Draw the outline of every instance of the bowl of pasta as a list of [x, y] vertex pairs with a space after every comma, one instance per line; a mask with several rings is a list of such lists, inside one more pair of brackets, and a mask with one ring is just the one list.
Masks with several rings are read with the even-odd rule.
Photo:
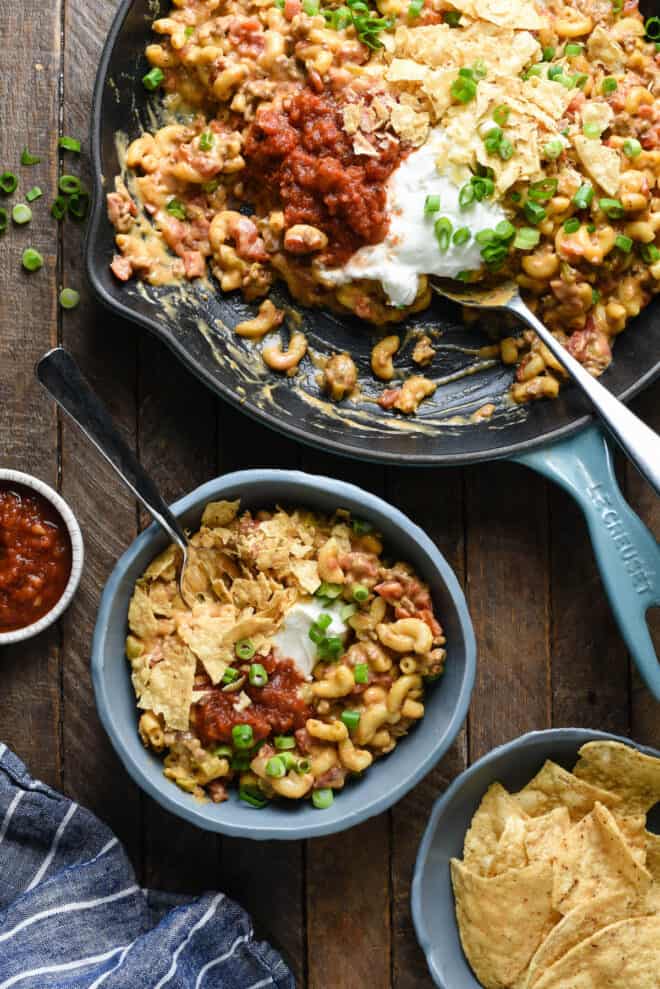
[[468, 709], [475, 673], [476, 645], [463, 592], [449, 565], [428, 537], [410, 519], [378, 497], [341, 481], [291, 471], [244, 471], [210, 481], [172, 506], [191, 535], [191, 554], [182, 588], [178, 580], [181, 559], [156, 526], [146, 529], [118, 562], [103, 593], [93, 644], [92, 673], [99, 714], [118, 755], [137, 784], [171, 812], [204, 829], [258, 839], [298, 839], [341, 831], [389, 808], [431, 769], [455, 739]]

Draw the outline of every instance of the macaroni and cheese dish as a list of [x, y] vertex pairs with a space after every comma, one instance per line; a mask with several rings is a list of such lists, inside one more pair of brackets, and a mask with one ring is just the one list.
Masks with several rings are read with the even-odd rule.
[[521, 790], [510, 794], [499, 782], [488, 787], [465, 836], [462, 861], [451, 859], [451, 874], [459, 933], [465, 955], [482, 989], [654, 989], [660, 982], [660, 837], [646, 816], [660, 800], [660, 760], [621, 742], [591, 741], [582, 746], [572, 772], [549, 760]]
[[141, 716], [138, 730], [145, 745], [164, 756], [164, 774], [187, 792], [219, 802], [227, 798], [229, 783], [236, 782], [240, 798], [256, 808], [275, 798], [311, 798], [316, 808], [327, 808], [349, 777], [365, 772], [373, 760], [392, 751], [401, 737], [424, 715], [424, 684], [443, 675], [446, 642], [427, 587], [406, 563], [385, 561], [380, 537], [369, 524], [339, 509], [331, 519], [299, 509], [239, 513], [239, 501], [207, 504], [199, 531], [191, 539], [191, 558], [184, 575], [183, 597], [179, 585], [180, 552], [173, 545], [152, 562], [136, 585], [128, 614], [130, 631], [126, 647]]
[[[293, 374], [307, 352], [307, 337], [293, 326], [285, 346], [277, 334], [285, 315], [267, 296], [277, 278], [300, 303], [354, 315], [389, 332], [373, 347], [372, 370], [385, 384], [398, 377], [395, 360], [402, 339], [390, 328], [430, 305], [432, 275], [477, 282], [515, 277], [532, 308], [591, 374], [600, 375], [610, 363], [612, 342], [660, 287], [660, 193], [659, 18], [642, 19], [635, 0], [376, 0], [261, 0], [176, 0], [170, 15], [153, 22], [157, 40], [145, 50], [152, 67], [143, 80], [148, 89], [162, 91], [166, 123], [132, 142], [127, 153], [127, 184], [120, 176], [107, 202], [119, 249], [111, 268], [121, 281], [136, 275], [155, 285], [213, 274], [223, 292], [239, 291], [259, 304], [257, 314], [234, 328], [240, 336], [259, 341], [273, 331], [261, 354], [274, 371]], [[516, 402], [558, 394], [563, 369], [532, 332], [499, 339], [483, 353], [517, 367], [512, 396]], [[420, 337], [413, 356], [420, 372], [381, 392], [381, 407], [412, 414], [436, 386], [428, 370], [436, 356], [431, 337]], [[334, 354], [323, 371], [325, 389], [336, 400], [352, 395], [357, 370], [349, 354]]]

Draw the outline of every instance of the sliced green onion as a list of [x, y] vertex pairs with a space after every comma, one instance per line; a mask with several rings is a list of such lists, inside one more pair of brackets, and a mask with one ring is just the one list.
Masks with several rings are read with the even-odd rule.
[[292, 736], [274, 736], [273, 742], [276, 749], [281, 751], [293, 749], [296, 747], [296, 739]]
[[252, 756], [247, 752], [242, 752], [240, 753], [235, 753], [232, 758], [230, 764], [233, 771], [244, 772], [250, 768], [250, 763]]
[[31, 203], [42, 197], [43, 193], [40, 187], [36, 186], [27, 192], [26, 196], [26, 200]]
[[615, 246], [620, 250], [625, 253], [629, 253], [632, 249], [633, 245], [633, 240], [629, 237], [619, 234], [615, 240]]
[[542, 74], [542, 70], [540, 65], [535, 64], [530, 67], [526, 70], [522, 76], [523, 80], [527, 80], [532, 77], [540, 77]]
[[449, 10], [443, 12], [443, 21], [451, 27], [455, 28], [459, 26], [461, 18], [461, 13], [458, 11], [453, 11]]
[[553, 138], [544, 145], [544, 153], [549, 160], [554, 160], [560, 157], [564, 149], [564, 143], [558, 138]]
[[478, 59], [474, 64], [472, 70], [474, 79], [481, 80], [487, 77], [487, 68], [485, 63], [482, 59]]
[[571, 78], [572, 84], [571, 86], [567, 86], [567, 88], [573, 88], [573, 86], [582, 89], [585, 85], [589, 78], [588, 74], [584, 73], [579, 73]]
[[575, 233], [579, 230], [581, 225], [579, 219], [575, 217], [572, 217], [565, 220], [563, 226], [564, 231], [569, 234]]
[[565, 45], [563, 57], [570, 58], [575, 57], [581, 54], [584, 48], [584, 44], [577, 42], [572, 42]]
[[251, 748], [254, 743], [253, 732], [251, 725], [247, 724], [237, 724], [232, 727], [232, 738], [235, 748], [244, 750]]
[[660, 251], [656, 245], [652, 244], [646, 244], [641, 246], [641, 255], [644, 261], [648, 264], [653, 264], [660, 260]]
[[510, 160], [514, 153], [514, 144], [506, 138], [502, 138], [499, 144], [497, 151], [500, 158], [505, 161]]
[[498, 223], [495, 228], [495, 235], [501, 240], [508, 241], [515, 235], [515, 228], [511, 222], [507, 220], [505, 220]]
[[[477, 201], [481, 201], [486, 198], [489, 198], [493, 195], [495, 186], [492, 178], [488, 176], [473, 176], [471, 181]], [[492, 170], [490, 170], [492, 175]]]
[[66, 195], [70, 195], [80, 193], [82, 186], [79, 178], [64, 173], [59, 180], [58, 185], [60, 192]]
[[460, 75], [452, 84], [450, 92], [454, 100], [463, 104], [469, 103], [476, 97], [477, 89], [477, 84], [473, 79], [464, 75]]
[[231, 758], [233, 754], [233, 751], [231, 747], [227, 745], [220, 745], [215, 748], [212, 753], [215, 757], [220, 758]]
[[586, 137], [590, 139], [596, 139], [600, 138], [602, 132], [601, 125], [595, 122], [588, 122], [583, 125], [583, 132]]
[[18, 188], [18, 177], [12, 172], [6, 171], [0, 175], [0, 191], [6, 195], [10, 195]]
[[611, 93], [617, 90], [618, 86], [618, 82], [615, 78], [610, 76], [603, 79], [601, 87], [602, 93], [606, 95]]
[[574, 196], [572, 202], [579, 209], [586, 209], [592, 201], [594, 194], [593, 186], [589, 183], [583, 183]]
[[192, 37], [196, 29], [192, 26], [187, 26], [185, 29], [184, 33], [186, 38], [188, 38]]
[[498, 270], [502, 265], [508, 253], [507, 246], [501, 242], [496, 242], [484, 246], [481, 251], [481, 256], [489, 267], [493, 270]]
[[61, 220], [65, 217], [67, 210], [67, 202], [63, 196], [58, 196], [53, 203], [51, 209], [51, 214], [57, 221]]
[[31, 154], [27, 147], [25, 147], [22, 152], [21, 157], [21, 166], [32, 166], [40, 163], [42, 159], [40, 156]]
[[350, 603], [342, 606], [340, 610], [340, 614], [341, 620], [345, 622], [356, 613], [358, 609], [356, 604]]
[[359, 724], [361, 716], [359, 711], [346, 709], [341, 713], [341, 720], [349, 730], [354, 730]]
[[546, 203], [556, 194], [558, 186], [558, 179], [554, 178], [547, 178], [540, 181], [533, 183], [529, 186], [529, 199], [535, 202]]
[[312, 624], [308, 632], [308, 636], [312, 642], [318, 645], [322, 643], [325, 637], [323, 630], [319, 628], [316, 624]]
[[282, 762], [287, 772], [296, 766], [296, 758], [292, 753], [288, 751], [283, 752], [279, 753], [278, 757]]
[[327, 598], [331, 600], [336, 599], [342, 593], [343, 587], [341, 584], [336, 584], [323, 581], [315, 593], [315, 596]]
[[620, 200], [612, 198], [601, 198], [598, 204], [600, 209], [611, 219], [620, 219], [624, 216], [625, 212], [623, 205]]
[[500, 104], [493, 110], [493, 119], [499, 126], [504, 127], [508, 120], [512, 109], [506, 104]]
[[205, 151], [209, 151], [213, 146], [215, 142], [215, 138], [212, 131], [204, 131], [200, 136], [199, 140], [199, 144], [200, 150]]
[[314, 16], [319, 13], [319, 7], [315, 0], [303, 0], [302, 7], [303, 11], [309, 16]]
[[478, 232], [475, 236], [476, 242], [480, 245], [486, 245], [494, 242], [497, 238], [494, 230], [487, 228]]
[[557, 81], [558, 77], [563, 76], [563, 68], [559, 65], [551, 65], [547, 71], [547, 76], [549, 80]]
[[185, 220], [187, 215], [185, 206], [181, 201], [174, 197], [169, 200], [166, 206], [166, 211], [174, 217], [182, 221]]
[[7, 210], [3, 208], [0, 208], [0, 234], [4, 233], [7, 229], [8, 225], [9, 217]]
[[423, 9], [424, 5], [424, 0], [410, 0], [409, 6], [407, 11], [408, 17], [413, 18], [419, 17]]
[[312, 803], [316, 809], [327, 809], [334, 803], [334, 794], [332, 789], [328, 788], [320, 788], [313, 791], [312, 796]]
[[317, 627], [324, 631], [331, 625], [332, 621], [332, 616], [326, 613], [321, 613], [318, 617], [315, 623]]
[[266, 807], [268, 803], [268, 801], [261, 792], [256, 787], [240, 786], [239, 789], [239, 798], [253, 807], [259, 809]]
[[452, 237], [452, 242], [457, 246], [461, 246], [467, 243], [471, 238], [471, 230], [467, 227], [461, 227], [455, 231]]
[[43, 256], [36, 250], [32, 248], [28, 248], [23, 252], [22, 259], [22, 266], [28, 271], [33, 273], [39, 270], [43, 267], [44, 261]]
[[500, 127], [496, 126], [492, 126], [487, 132], [484, 138], [484, 145], [488, 153], [492, 155], [497, 153], [501, 142], [503, 139], [503, 133]]
[[255, 655], [256, 649], [254, 645], [250, 639], [243, 639], [237, 641], [235, 645], [235, 652], [238, 658], [245, 660], [249, 660]]
[[538, 203], [529, 200], [524, 207], [524, 212], [525, 216], [531, 224], [536, 225], [540, 224], [547, 217], [547, 212], [545, 208]]
[[341, 637], [337, 636], [328, 636], [319, 644], [318, 651], [321, 658], [331, 660], [336, 659], [343, 650], [343, 641]]
[[24, 225], [30, 222], [33, 216], [32, 211], [27, 205], [20, 203], [14, 206], [12, 212], [12, 220], [18, 225]]
[[542, 57], [543, 61], [551, 61], [555, 56], [556, 52], [556, 48], [553, 46], [547, 46], [543, 48]]
[[295, 771], [301, 774], [305, 774], [309, 772], [311, 768], [311, 763], [309, 759], [303, 758], [296, 763], [294, 767]]
[[64, 135], [59, 140], [58, 144], [61, 149], [76, 153], [80, 153], [81, 149], [81, 142], [78, 140], [72, 137]]
[[434, 230], [439, 249], [443, 253], [447, 251], [450, 245], [451, 237], [453, 230], [453, 223], [446, 217], [441, 217], [435, 221]]
[[357, 584], [353, 586], [352, 591], [352, 595], [355, 601], [362, 603], [366, 601], [369, 597], [369, 592], [368, 588], [362, 585]]
[[645, 24], [645, 29], [646, 37], [653, 41], [656, 41], [660, 39], [660, 17], [656, 16], [648, 18]]
[[596, 232], [596, 228], [595, 224], [591, 223], [589, 223], [586, 228], [588, 233], [592, 234]]
[[264, 666], [259, 663], [253, 663], [249, 669], [249, 681], [251, 685], [259, 687], [265, 686], [268, 682], [268, 674]]
[[233, 683], [240, 678], [241, 675], [239, 671], [232, 667], [227, 667], [225, 670], [221, 680], [221, 685], [229, 685]]
[[592, 288], [592, 305], [596, 305], [601, 299], [601, 294], [599, 290], [595, 288]]
[[218, 188], [220, 184], [219, 180], [215, 179], [211, 181], [203, 184], [202, 183], [201, 188], [204, 193], [209, 195], [214, 193]]
[[89, 195], [82, 191], [69, 196], [66, 206], [69, 214], [74, 220], [79, 221], [84, 219], [87, 214], [89, 202]]
[[367, 684], [369, 681], [369, 667], [367, 663], [357, 663], [354, 668], [354, 679], [357, 684]]
[[475, 201], [475, 189], [472, 183], [469, 182], [462, 186], [459, 192], [459, 205], [461, 209], [465, 209]]
[[526, 227], [522, 227], [517, 230], [513, 244], [514, 248], [521, 250], [530, 250], [537, 246], [540, 241], [540, 232], [534, 228]]
[[80, 299], [80, 295], [78, 291], [68, 288], [63, 288], [60, 294], [59, 299], [61, 307], [66, 310], [70, 310], [75, 308], [79, 305]]
[[153, 67], [142, 79], [143, 84], [146, 89], [150, 91], [154, 91], [159, 88], [164, 80], [165, 76], [162, 70], [157, 67]]
[[627, 157], [632, 159], [638, 157], [642, 152], [642, 147], [640, 143], [637, 139], [632, 138], [624, 140], [623, 151]]
[[359, 536], [368, 534], [373, 531], [373, 524], [365, 520], [356, 518], [352, 522], [352, 528], [354, 533]]
[[285, 776], [287, 771], [284, 761], [278, 756], [273, 756], [267, 761], [265, 769], [267, 775], [273, 778], [281, 778]]

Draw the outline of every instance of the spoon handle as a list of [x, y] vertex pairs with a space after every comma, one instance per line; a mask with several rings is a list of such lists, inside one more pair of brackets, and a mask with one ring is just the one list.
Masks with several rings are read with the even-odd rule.
[[515, 297], [507, 306], [519, 315], [537, 334], [547, 347], [586, 394], [613, 436], [636, 467], [658, 494], [660, 494], [660, 437], [585, 369], [559, 342], [548, 329], [529, 309], [519, 297]]
[[162, 498], [155, 485], [119, 433], [105, 405], [101, 402], [69, 353], [60, 346], [51, 350], [40, 359], [35, 368], [35, 374], [40, 383], [58, 404], [73, 420], [113, 468], [121, 479], [185, 554], [187, 549], [187, 539], [183, 529]]

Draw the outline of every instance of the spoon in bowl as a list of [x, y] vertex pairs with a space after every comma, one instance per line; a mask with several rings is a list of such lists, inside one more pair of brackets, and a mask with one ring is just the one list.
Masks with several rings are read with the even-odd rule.
[[548, 349], [587, 396], [612, 435], [639, 471], [660, 495], [660, 437], [621, 402], [579, 363], [534, 314], [523, 301], [515, 282], [508, 281], [492, 288], [488, 288], [442, 279], [433, 279], [432, 286], [436, 293], [469, 308], [488, 310], [506, 310], [515, 314], [533, 329]]
[[184, 577], [193, 549], [184, 530], [163, 499], [153, 482], [119, 433], [107, 409], [84, 377], [71, 355], [60, 346], [45, 354], [36, 365], [35, 374], [42, 386], [77, 425], [112, 467], [124, 483], [179, 548], [183, 556], [179, 577], [179, 588], [182, 599], [190, 608], [195, 602], [194, 595], [185, 586]]

